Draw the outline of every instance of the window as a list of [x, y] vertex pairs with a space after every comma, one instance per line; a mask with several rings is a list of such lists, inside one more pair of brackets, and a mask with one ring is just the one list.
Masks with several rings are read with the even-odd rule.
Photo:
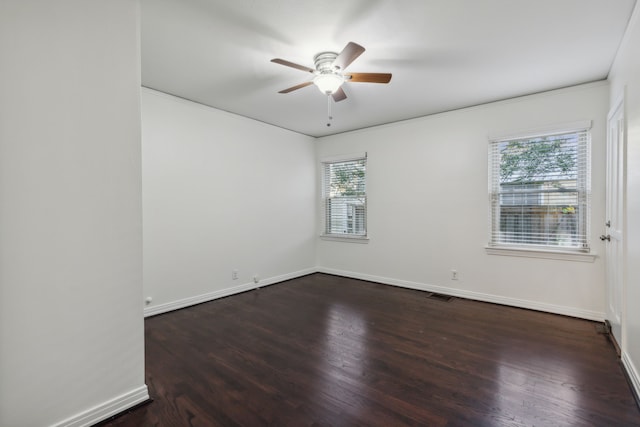
[[347, 160], [329, 161], [323, 162], [323, 187], [324, 217], [325, 221], [323, 234], [328, 236], [351, 237], [366, 237], [366, 190], [365, 186], [366, 178], [366, 155], [362, 157], [352, 158]]
[[490, 140], [489, 160], [490, 177], [491, 222], [489, 247], [516, 247], [571, 250], [589, 252], [590, 176], [590, 138], [589, 125], [583, 127], [532, 136]]

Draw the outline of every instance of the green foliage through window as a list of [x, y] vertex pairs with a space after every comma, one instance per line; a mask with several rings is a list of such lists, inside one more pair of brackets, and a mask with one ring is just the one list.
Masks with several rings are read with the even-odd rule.
[[352, 161], [330, 164], [330, 191], [332, 196], [356, 196], [363, 195], [365, 190], [364, 186], [365, 184], [365, 160]]
[[567, 136], [546, 137], [527, 140], [516, 140], [505, 142], [500, 150], [500, 179], [502, 183], [520, 183], [542, 181], [547, 181], [551, 178], [575, 179], [576, 150], [573, 142], [575, 135], [571, 134]]

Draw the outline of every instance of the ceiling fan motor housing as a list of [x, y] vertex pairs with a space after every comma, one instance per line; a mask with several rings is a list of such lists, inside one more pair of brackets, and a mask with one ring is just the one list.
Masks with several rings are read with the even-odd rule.
[[314, 62], [316, 70], [321, 73], [330, 72], [334, 72], [338, 71], [338, 67], [334, 66], [333, 64], [339, 53], [333, 52], [320, 52], [314, 56]]

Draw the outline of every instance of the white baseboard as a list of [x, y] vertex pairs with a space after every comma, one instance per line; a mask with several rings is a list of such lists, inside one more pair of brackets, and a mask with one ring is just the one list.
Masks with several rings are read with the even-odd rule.
[[149, 400], [149, 396], [147, 386], [145, 385], [126, 393], [64, 420], [53, 425], [50, 427], [82, 427], [91, 426], [110, 417], [123, 412], [137, 405]]
[[172, 311], [224, 297], [271, 285], [277, 283], [311, 274], [317, 271], [315, 267], [295, 272], [260, 280], [258, 284], [251, 282], [232, 287], [171, 302], [154, 306], [144, 307], [144, 317], [148, 317]]
[[553, 313], [602, 322], [605, 318], [605, 313], [569, 307], [494, 295], [440, 286], [402, 280], [347, 271], [321, 267], [319, 267], [315, 270], [318, 272], [353, 278], [406, 288], [439, 293], [457, 297], [480, 301], [494, 303], [539, 311]]
[[634, 389], [636, 398], [640, 398], [640, 376], [638, 371], [626, 352], [623, 352], [621, 358], [623, 366], [630, 380], [631, 384]]
[[505, 305], [568, 316], [601, 322], [605, 320], [605, 313], [545, 303], [476, 292], [440, 286], [348, 271], [321, 267], [315, 267], [261, 280], [259, 284], [248, 283], [163, 304], [148, 307], [144, 308], [144, 316], [147, 317], [164, 313], [239, 293], [247, 291], [318, 272], [358, 279], [406, 288], [445, 294], [462, 298]]

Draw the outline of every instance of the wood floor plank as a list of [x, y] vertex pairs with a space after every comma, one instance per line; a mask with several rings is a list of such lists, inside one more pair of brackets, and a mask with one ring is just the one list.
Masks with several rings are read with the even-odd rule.
[[423, 292], [322, 274], [315, 274], [144, 320], [145, 324], [147, 383], [153, 402], [100, 425], [104, 426], [555, 426], [640, 426], [640, 414], [614, 349], [605, 335], [597, 333], [595, 322], [456, 298], [448, 302], [427, 298]]

